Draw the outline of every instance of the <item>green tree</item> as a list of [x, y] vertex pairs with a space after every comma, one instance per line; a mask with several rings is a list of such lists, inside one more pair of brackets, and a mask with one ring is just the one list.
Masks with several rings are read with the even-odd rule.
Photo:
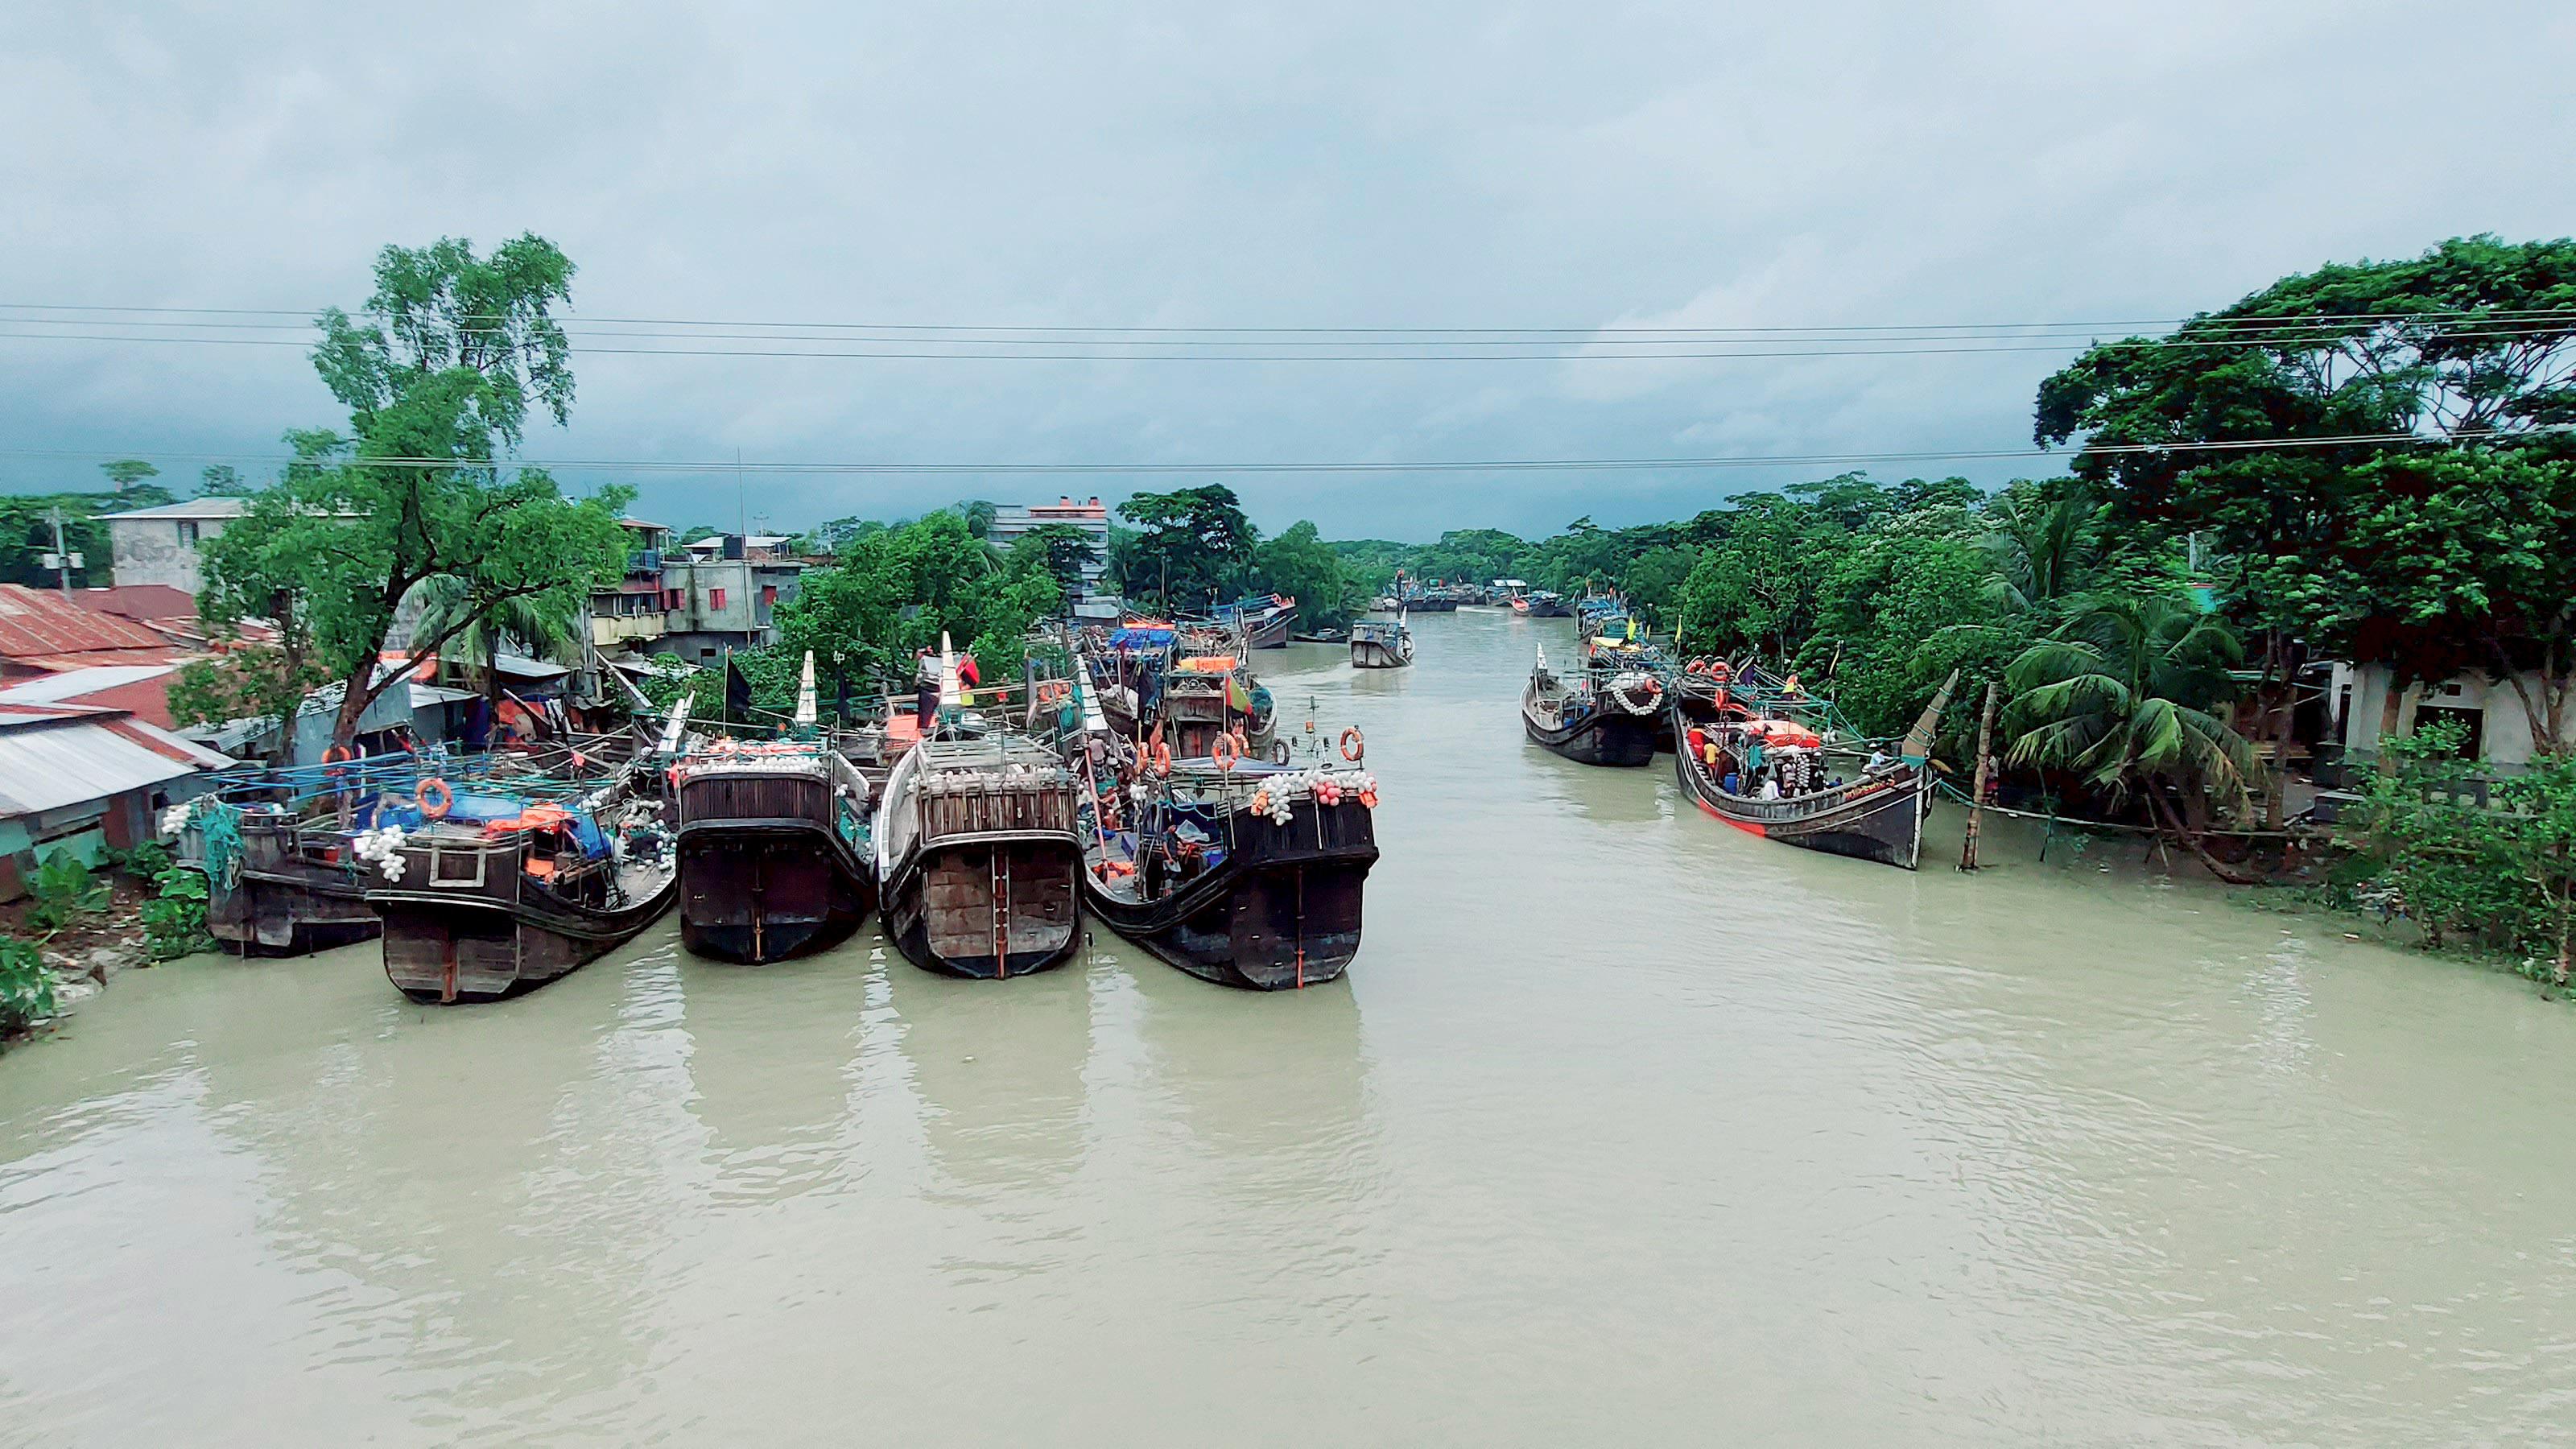
[[504, 691], [497, 657], [512, 643], [538, 656], [578, 661], [583, 646], [584, 600], [558, 592], [509, 597], [487, 605], [476, 598], [473, 577], [444, 574], [423, 581], [413, 591], [412, 602], [420, 609], [413, 625], [414, 633], [447, 636], [455, 650], [473, 659], [486, 697], [487, 720], [499, 723]]
[[[2286, 737], [2296, 638], [2412, 672], [2504, 667], [2492, 640], [2461, 640], [2351, 604], [2387, 583], [2440, 566], [2435, 534], [2417, 534], [2415, 551], [2394, 556], [2363, 545], [2354, 532], [2377, 513], [2376, 472], [2405, 458], [2491, 447], [2576, 416], [2576, 241], [2509, 243], [2483, 236], [2450, 240], [2414, 259], [2329, 266], [2291, 277], [2159, 339], [2130, 338], [2097, 346], [2040, 387], [2035, 434], [2044, 445], [2084, 438], [2073, 470], [2105, 492], [2119, 526], [2143, 519], [2171, 532], [2200, 531], [2224, 570], [2216, 583], [2232, 617], [2260, 636], [2264, 671], [2259, 693], [2274, 738]], [[2285, 439], [2308, 443], [2291, 449], [2232, 446]], [[2536, 650], [2502, 649], [2522, 668]], [[2470, 578], [2462, 586], [2479, 591], [2500, 580]]]
[[[582, 500], [567, 499], [542, 469], [504, 466], [532, 407], [565, 422], [574, 393], [568, 344], [551, 310], [568, 301], [572, 264], [548, 242], [526, 235], [482, 256], [452, 238], [421, 249], [387, 247], [376, 260], [376, 289], [360, 322], [335, 308], [324, 312], [314, 365], [331, 391], [350, 411], [351, 438], [316, 432], [290, 435], [298, 462], [217, 540], [258, 558], [302, 560], [300, 617], [317, 659], [347, 683], [332, 737], [345, 746], [374, 698], [478, 621], [522, 606], [548, 611], [578, 609], [593, 581], [621, 570], [626, 546], [616, 518], [632, 493], [616, 488]], [[397, 612], [414, 589], [441, 576], [466, 580], [465, 601], [436, 628], [415, 634], [406, 660], [389, 670], [378, 663]], [[258, 590], [227, 586], [220, 577], [235, 549], [209, 551], [219, 627]]]
[[2006, 670], [2006, 684], [2014, 696], [2005, 720], [2013, 763], [2067, 771], [2115, 804], [2142, 795], [2156, 820], [2226, 879], [2240, 878], [2209, 856], [2197, 830], [2184, 821], [2203, 822], [2212, 797], [2242, 799], [2258, 768], [2250, 745], [2213, 709], [2234, 690], [2229, 668], [2243, 655], [2240, 643], [2222, 621], [2173, 596], [2097, 596], [2084, 602], [2051, 637], [2029, 646]]
[[1202, 609], [1239, 588], [1254, 557], [1258, 536], [1231, 488], [1213, 484], [1163, 493], [1137, 493], [1118, 506], [1118, 515], [1136, 526], [1136, 534], [1122, 561], [1122, 587], [1131, 597], [1144, 596], [1165, 612]]
[[1275, 537], [1258, 545], [1254, 573], [1259, 587], [1298, 600], [1299, 616], [1307, 629], [1346, 627], [1366, 600], [1342, 562], [1311, 521], [1300, 521]]
[[1813, 505], [1773, 493], [1743, 497], [1723, 541], [1706, 550], [1682, 587], [1679, 636], [1685, 650], [1734, 654], [1750, 649], [1775, 662], [1791, 659], [1815, 631], [1819, 588], [1830, 560], [1849, 544], [1849, 531], [1838, 521]]
[[103, 462], [99, 466], [117, 492], [122, 493], [146, 479], [157, 476], [160, 470], [150, 462], [140, 459], [126, 458]]
[[243, 479], [238, 469], [228, 464], [212, 464], [201, 469], [199, 492], [201, 496], [222, 496], [233, 497], [246, 496], [256, 490]]

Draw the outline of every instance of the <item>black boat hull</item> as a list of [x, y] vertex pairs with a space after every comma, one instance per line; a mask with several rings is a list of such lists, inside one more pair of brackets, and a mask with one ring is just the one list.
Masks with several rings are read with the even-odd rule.
[[764, 964], [825, 949], [849, 937], [878, 905], [874, 868], [826, 826], [808, 819], [730, 819], [684, 824], [678, 838], [682, 935], [687, 948], [698, 955], [747, 964]]
[[[887, 933], [905, 957], [923, 970], [969, 979], [1002, 980], [1051, 969], [1069, 959], [1079, 943], [1080, 852], [1070, 839], [964, 843], [940, 848], [895, 868], [883, 887], [882, 912]], [[1002, 911], [994, 912], [991, 882], [1000, 883]]]
[[1236, 849], [1221, 866], [1147, 905], [1122, 896], [1085, 872], [1087, 907], [1122, 936], [1189, 975], [1220, 985], [1259, 991], [1296, 990], [1337, 979], [1346, 972], [1361, 945], [1364, 881], [1378, 858], [1371, 809], [1355, 799], [1328, 806], [1301, 801], [1285, 827], [1245, 810], [1228, 821]]
[[206, 928], [228, 952], [246, 957], [301, 955], [372, 939], [382, 932], [382, 920], [366, 903], [364, 888], [353, 882], [335, 881], [328, 883], [246, 870], [230, 888], [210, 884]]
[[1293, 614], [1283, 611], [1263, 622], [1246, 629], [1249, 647], [1260, 649], [1285, 649], [1289, 643]]
[[1656, 747], [1655, 722], [1651, 717], [1597, 712], [1569, 727], [1558, 729], [1543, 724], [1524, 711], [1524, 723], [1528, 738], [1559, 755], [1583, 764], [1619, 768], [1642, 767], [1652, 762]]
[[1928, 776], [1920, 771], [1904, 771], [1871, 784], [1848, 787], [1823, 801], [1804, 796], [1769, 802], [1726, 795], [1685, 752], [1676, 754], [1676, 773], [1682, 791], [1703, 811], [1744, 832], [1802, 848], [1911, 869], [1918, 867], [1922, 824], [1928, 809]]
[[446, 897], [419, 890], [372, 890], [367, 898], [384, 920], [384, 957], [388, 978], [413, 1001], [425, 1004], [481, 1003], [509, 998], [559, 978], [632, 939], [668, 909], [677, 893], [675, 876], [649, 899], [618, 909], [593, 910], [550, 899], [527, 898], [514, 905], [471, 895]]

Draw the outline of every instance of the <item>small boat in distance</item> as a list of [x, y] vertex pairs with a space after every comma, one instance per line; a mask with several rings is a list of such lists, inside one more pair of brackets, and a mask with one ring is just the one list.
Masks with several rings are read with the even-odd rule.
[[1378, 669], [1408, 667], [1415, 661], [1415, 641], [1400, 612], [1393, 624], [1370, 620], [1356, 621], [1352, 627], [1350, 642], [1351, 663], [1357, 668]]
[[1532, 618], [1570, 617], [1574, 608], [1562, 595], [1546, 590], [1534, 590], [1513, 599], [1512, 607], [1515, 613]]
[[1872, 756], [1853, 781], [1828, 778], [1824, 737], [1796, 721], [1759, 716], [1724, 700], [1716, 724], [1692, 723], [1676, 704], [1674, 726], [1681, 739], [1676, 755], [1680, 787], [1702, 810], [1746, 832], [1800, 847], [1915, 869], [1919, 859], [1921, 828], [1930, 806], [1934, 778], [1929, 759], [1937, 723], [1959, 676], [1954, 670], [1903, 740], [1897, 757]]
[[851, 934], [877, 906], [871, 794], [866, 778], [837, 748], [817, 738], [814, 665], [810, 650], [804, 660], [793, 737], [763, 743], [722, 739], [686, 750], [671, 762], [683, 940], [699, 956], [762, 964], [824, 949]]
[[1549, 669], [1542, 646], [1521, 703], [1527, 737], [1558, 754], [1585, 764], [1630, 768], [1648, 764], [1654, 755], [1657, 724], [1663, 712], [1663, 689], [1652, 674], [1640, 671], [1618, 672], [1587, 670], [1571, 684]]

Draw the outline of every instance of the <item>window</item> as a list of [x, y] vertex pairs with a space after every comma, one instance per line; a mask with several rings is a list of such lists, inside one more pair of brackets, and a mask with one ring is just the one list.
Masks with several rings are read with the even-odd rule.
[[760, 592], [760, 602], [765, 607], [771, 607], [777, 603], [778, 595], [778, 587], [774, 585], [763, 585]]
[[710, 608], [721, 612], [726, 606], [726, 591], [723, 587], [709, 589]]
[[180, 521], [176, 524], [178, 539], [181, 545], [193, 548], [199, 542], [199, 525], [194, 521]]
[[683, 607], [680, 590], [671, 589], [663, 591], [664, 608], [675, 611]]

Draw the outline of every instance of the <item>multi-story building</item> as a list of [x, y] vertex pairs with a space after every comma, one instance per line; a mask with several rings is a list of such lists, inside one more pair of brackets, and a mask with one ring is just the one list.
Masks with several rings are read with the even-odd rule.
[[1081, 565], [1081, 588], [1065, 602], [1076, 615], [1102, 613], [1114, 620], [1120, 603], [1104, 582], [1108, 560], [1109, 524], [1108, 511], [1097, 496], [1083, 501], [1061, 496], [1057, 504], [1009, 505], [997, 507], [987, 533], [988, 542], [1006, 550], [1027, 534], [1049, 525], [1065, 525], [1079, 530], [1090, 540], [1090, 548]]
[[668, 633], [670, 616], [663, 570], [670, 551], [668, 527], [628, 517], [619, 521], [628, 534], [630, 546], [623, 575], [614, 585], [593, 589], [590, 600], [590, 640], [601, 654], [657, 653], [658, 642]]
[[203, 583], [199, 557], [200, 544], [218, 535], [226, 524], [245, 515], [250, 501], [240, 497], [212, 496], [185, 500], [173, 504], [106, 515], [99, 520], [108, 527], [115, 582], [120, 585], [159, 584], [179, 589], [192, 597], [202, 592]]
[[712, 664], [728, 649], [743, 650], [769, 643], [775, 638], [774, 617], [777, 606], [796, 597], [804, 564], [775, 556], [745, 556], [756, 551], [741, 535], [723, 535], [708, 550], [692, 544], [686, 557], [664, 556], [661, 580], [668, 628], [658, 652], [673, 652], [691, 663]]

